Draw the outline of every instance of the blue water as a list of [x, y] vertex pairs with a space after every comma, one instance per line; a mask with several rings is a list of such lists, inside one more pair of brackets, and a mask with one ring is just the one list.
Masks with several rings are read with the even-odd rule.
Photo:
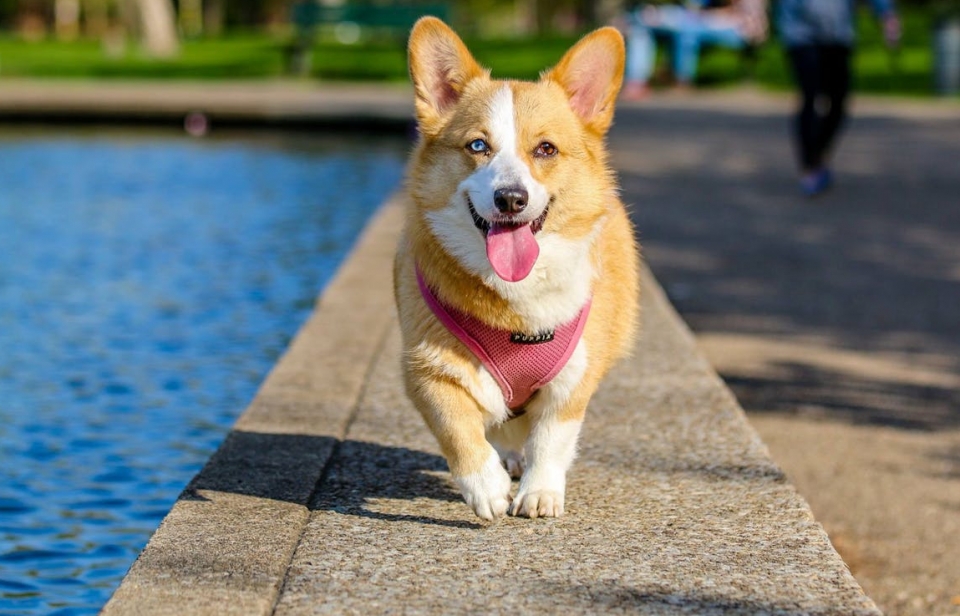
[[101, 608], [184, 486], [212, 453], [308, 313], [317, 294], [330, 277], [373, 210], [399, 182], [405, 144], [352, 137], [324, 138], [290, 135], [241, 135], [201, 140], [163, 134], [87, 133], [68, 134], [0, 132], [0, 614], [89, 614]]

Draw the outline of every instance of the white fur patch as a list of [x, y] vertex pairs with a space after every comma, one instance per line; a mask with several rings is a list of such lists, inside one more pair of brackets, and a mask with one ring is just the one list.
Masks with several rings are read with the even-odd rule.
[[467, 503], [479, 517], [485, 520], [494, 520], [504, 515], [510, 503], [509, 493], [511, 486], [511, 480], [506, 470], [502, 467], [499, 456], [492, 448], [481, 472], [455, 478], [458, 485]]
[[567, 363], [555, 377], [545, 386], [531, 403], [531, 411], [533, 415], [543, 418], [554, 416], [566, 404], [584, 376], [588, 365], [588, 355], [586, 341], [581, 337]]
[[477, 374], [477, 378], [479, 382], [478, 392], [470, 392], [487, 413], [486, 425], [494, 425], [503, 422], [509, 417], [510, 413], [503, 396], [503, 392], [499, 384], [485, 366], [480, 365]]
[[576, 448], [582, 422], [576, 420], [560, 421], [553, 415], [539, 417], [533, 426], [525, 447], [526, 469], [521, 480], [517, 495], [511, 508], [511, 514], [532, 517], [558, 517], [563, 514], [566, 473], [576, 456]]
[[489, 108], [489, 130], [495, 146], [498, 150], [515, 154], [517, 150], [516, 125], [512, 90], [506, 85], [497, 91], [491, 101]]
[[494, 446], [511, 477], [520, 478], [524, 469], [523, 448], [530, 429], [530, 415], [526, 414], [504, 422], [487, 427], [487, 440]]

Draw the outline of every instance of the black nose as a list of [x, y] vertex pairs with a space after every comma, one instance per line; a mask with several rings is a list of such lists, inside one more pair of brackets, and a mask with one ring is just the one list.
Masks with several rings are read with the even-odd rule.
[[500, 212], [514, 214], [521, 212], [527, 206], [528, 200], [528, 191], [521, 187], [509, 187], [495, 190], [494, 197], [494, 202], [496, 207]]

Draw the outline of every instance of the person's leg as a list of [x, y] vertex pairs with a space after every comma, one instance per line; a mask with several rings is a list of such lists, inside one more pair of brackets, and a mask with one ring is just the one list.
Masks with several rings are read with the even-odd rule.
[[792, 47], [788, 50], [801, 96], [800, 106], [795, 119], [795, 129], [796, 139], [802, 171], [800, 187], [804, 194], [811, 197], [819, 194], [828, 188], [832, 180], [829, 170], [823, 166], [823, 121], [817, 110], [817, 103], [822, 91], [822, 70], [820, 48], [812, 45]]
[[818, 149], [820, 128], [820, 119], [815, 108], [821, 80], [818, 49], [810, 44], [788, 48], [788, 54], [800, 94], [800, 104], [794, 120], [794, 131], [801, 167], [804, 172], [815, 171], [819, 166], [821, 161]]
[[701, 42], [700, 34], [700, 27], [691, 20], [683, 24], [675, 33], [673, 39], [673, 73], [679, 85], [691, 85], [696, 77]]
[[846, 108], [850, 84], [850, 59], [851, 51], [849, 47], [841, 45], [826, 45], [820, 47], [820, 55], [819, 59], [822, 88], [822, 92], [829, 104], [829, 109], [822, 119], [816, 145], [822, 165], [842, 126], [847, 115]]
[[653, 69], [655, 58], [655, 43], [649, 29], [641, 24], [635, 23], [630, 25], [627, 43], [627, 50], [624, 93], [624, 97], [636, 99], [645, 96], [647, 92], [647, 84]]

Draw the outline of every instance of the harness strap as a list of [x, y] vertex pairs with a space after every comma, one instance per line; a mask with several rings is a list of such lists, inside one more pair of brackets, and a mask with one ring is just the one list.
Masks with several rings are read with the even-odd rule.
[[570, 359], [582, 335], [591, 305], [591, 300], [587, 301], [575, 318], [551, 332], [520, 333], [492, 327], [473, 316], [442, 303], [425, 282], [417, 266], [417, 280], [422, 296], [433, 313], [450, 332], [467, 347], [488, 370], [500, 386], [507, 407], [513, 411], [521, 410], [534, 393], [556, 377]]

